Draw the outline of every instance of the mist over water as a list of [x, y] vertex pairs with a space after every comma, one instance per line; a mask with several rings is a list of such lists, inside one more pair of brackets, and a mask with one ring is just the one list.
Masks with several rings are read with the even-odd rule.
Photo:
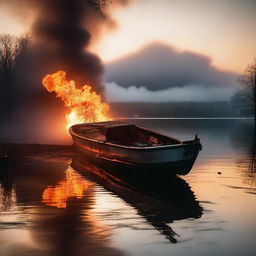
[[34, 148], [24, 147], [16, 148], [16, 152], [23, 151], [24, 156], [19, 156], [9, 170], [1, 171], [0, 202], [0, 255], [7, 255], [77, 255], [180, 255], [223, 255], [227, 253], [237, 256], [244, 255], [254, 255], [256, 230], [255, 221], [256, 183], [255, 168], [251, 168], [255, 161], [254, 128], [252, 120], [133, 120], [138, 124], [184, 140], [193, 138], [196, 133], [200, 137], [203, 147], [191, 172], [175, 182], [159, 179], [150, 194], [144, 194], [140, 191], [128, 189], [105, 179], [90, 175], [90, 164], [79, 164], [73, 156], [69, 148]]

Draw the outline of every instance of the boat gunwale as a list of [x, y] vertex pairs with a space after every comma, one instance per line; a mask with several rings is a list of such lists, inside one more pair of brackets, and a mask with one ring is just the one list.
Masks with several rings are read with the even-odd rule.
[[[152, 131], [149, 129], [135, 125], [137, 127], [156, 134], [175, 140], [180, 142], [181, 143], [165, 145], [155, 146], [148, 146], [144, 147], [134, 146], [127, 146], [119, 144], [116, 144], [104, 141], [97, 140], [85, 137], [78, 134], [73, 131], [73, 127], [77, 126], [81, 126], [83, 124], [78, 124], [71, 126], [69, 129], [70, 134], [79, 138], [85, 140], [97, 143], [111, 146], [119, 148], [127, 149], [140, 150], [158, 150], [172, 148], [180, 148], [188, 146], [197, 145], [199, 144], [200, 146], [200, 142], [197, 142], [194, 138], [194, 140], [185, 141], [181, 141], [175, 138], [167, 136], [157, 132], [153, 131]], [[97, 123], [89, 123], [87, 124], [84, 125], [93, 125], [97, 126]]]

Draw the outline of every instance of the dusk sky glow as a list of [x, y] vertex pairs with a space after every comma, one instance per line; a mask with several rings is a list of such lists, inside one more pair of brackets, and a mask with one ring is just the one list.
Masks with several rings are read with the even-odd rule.
[[181, 51], [187, 50], [206, 55], [213, 59], [213, 64], [225, 70], [231, 70], [237, 72], [241, 72], [245, 66], [256, 53], [256, 34], [254, 33], [256, 24], [255, 14], [256, 10], [256, 1], [242, 0], [209, 1], [199, 0], [194, 1], [178, 0], [171, 1], [165, 0], [158, 1], [154, 0], [140, 0], [134, 2], [126, 8], [119, 8], [113, 15], [119, 25], [118, 29], [105, 35], [103, 39], [100, 43], [99, 54], [106, 61], [113, 60], [128, 53], [132, 52], [142, 47], [146, 44], [153, 41], [160, 41], [169, 44]]
[[[225, 70], [229, 70], [237, 72], [241, 72], [245, 66], [255, 53], [256, 37], [255, 31], [256, 21], [255, 17], [256, 7], [256, 1], [252, 0], [224, 0], [211, 1], [197, 0], [193, 1], [183, 0], [163, 0], [159, 1], [153, 0], [133, 0], [130, 4], [123, 8], [115, 8], [112, 12], [112, 18], [118, 23], [117, 28], [111, 31], [106, 30], [97, 44], [92, 46], [92, 50], [96, 51], [105, 63], [133, 52], [154, 41], [159, 41], [170, 45], [181, 51], [188, 50], [209, 56], [213, 60], [213, 64]], [[7, 9], [1, 6], [0, 25], [0, 32], [17, 34], [21, 32], [28, 31], [31, 23], [29, 18], [25, 16], [14, 17]]]
[[[256, 54], [256, 36], [255, 32], [256, 22], [255, 16], [256, 10], [256, 0], [218, 0], [214, 1], [196, 0], [192, 1], [186, 0], [131, 0], [125, 5], [107, 9], [108, 14], [116, 24], [115, 28], [110, 28], [105, 24], [100, 27], [100, 33], [91, 31], [92, 35], [92, 42], [89, 47], [89, 50], [97, 54], [102, 60], [108, 70], [109, 65], [117, 66], [126, 62], [129, 57], [141, 53], [145, 47], [153, 43], [163, 44], [170, 47], [170, 50], [181, 56], [187, 53], [194, 54], [200, 58], [208, 58], [208, 63], [209, 69], [218, 70], [237, 77], [245, 68], [251, 60]], [[0, 33], [9, 33], [18, 34], [25, 31], [29, 31], [33, 22], [34, 17], [34, 13], [30, 10], [25, 14], [4, 5], [0, 5]], [[147, 87], [146, 81], [132, 81], [128, 86]], [[124, 86], [117, 81], [115, 76], [107, 76], [107, 82], [122, 86]], [[236, 86], [236, 79], [233, 79], [233, 89], [223, 95], [228, 99], [233, 93]], [[183, 84], [184, 87], [190, 84], [207, 87], [207, 84], [197, 83], [191, 81], [187, 84]], [[225, 78], [220, 84], [226, 87]], [[112, 93], [113, 85], [110, 91], [106, 91], [108, 95]], [[133, 76], [133, 73], [128, 71], [127, 75]], [[156, 63], [156, 68], [162, 67]], [[179, 61], [174, 61], [172, 66]], [[201, 72], [199, 67], [196, 72]], [[112, 2], [114, 5], [118, 0]], [[186, 67], [182, 67], [178, 72]], [[149, 75], [147, 79], [151, 79]], [[120, 92], [125, 90], [117, 90]]]

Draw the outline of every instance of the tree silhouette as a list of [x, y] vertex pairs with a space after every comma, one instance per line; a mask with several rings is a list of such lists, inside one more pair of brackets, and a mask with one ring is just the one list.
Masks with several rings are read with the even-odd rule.
[[30, 38], [28, 34], [21, 34], [20, 36], [16, 36], [8, 34], [0, 34], [0, 83], [1, 103], [0, 105], [2, 114], [6, 116], [11, 108], [12, 100], [11, 98], [13, 78], [13, 73], [17, 60], [26, 50], [28, 46]]
[[253, 115], [255, 122], [256, 120], [256, 59], [255, 57], [247, 67], [242, 75], [239, 76], [238, 81], [240, 84], [240, 88], [237, 93], [233, 96], [233, 102], [236, 107], [240, 108], [241, 112], [247, 115]]

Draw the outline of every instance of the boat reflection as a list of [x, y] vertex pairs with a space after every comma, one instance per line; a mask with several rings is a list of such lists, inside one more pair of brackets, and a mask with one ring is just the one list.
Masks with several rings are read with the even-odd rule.
[[72, 163], [72, 167], [77, 171], [84, 175], [88, 179], [102, 185], [105, 189], [114, 193], [137, 210], [137, 213], [145, 219], [157, 230], [167, 238], [171, 243], [177, 243], [176, 234], [168, 224], [175, 220], [179, 220], [189, 218], [200, 218], [202, 214], [202, 209], [195, 197], [188, 184], [182, 179], [178, 177], [168, 178], [162, 176], [157, 179], [150, 179], [150, 177], [134, 177], [124, 173], [123, 176], [119, 170], [116, 174], [116, 169], [106, 166], [104, 169], [87, 160], [75, 157]]

